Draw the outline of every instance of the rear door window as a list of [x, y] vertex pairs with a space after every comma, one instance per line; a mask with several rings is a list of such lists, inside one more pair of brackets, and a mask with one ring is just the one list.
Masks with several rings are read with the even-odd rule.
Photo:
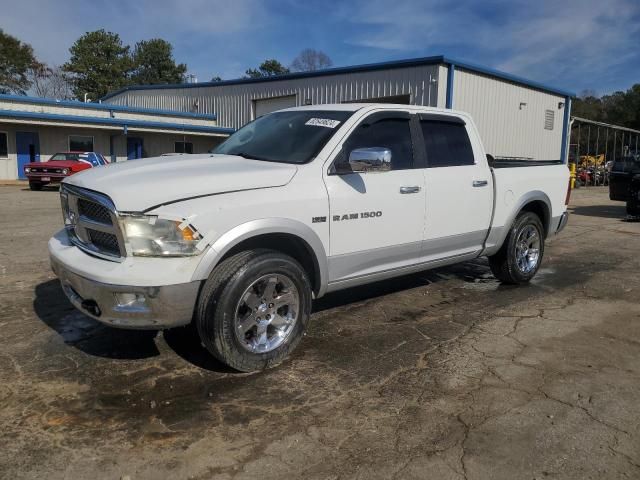
[[429, 168], [450, 167], [457, 166], [474, 165], [475, 161], [471, 144], [465, 125], [462, 121], [434, 120], [431, 119], [427, 120], [422, 119], [420, 123], [424, 141], [427, 158], [427, 164]]

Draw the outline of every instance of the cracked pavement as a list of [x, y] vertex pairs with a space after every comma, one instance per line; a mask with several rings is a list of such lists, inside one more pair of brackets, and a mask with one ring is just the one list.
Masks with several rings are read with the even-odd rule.
[[484, 259], [333, 294], [316, 302], [309, 332], [292, 357], [277, 369], [254, 375], [233, 373], [211, 359], [188, 329], [160, 332], [123, 331], [105, 327], [74, 310], [65, 298], [47, 263], [46, 240], [62, 225], [57, 190], [33, 192], [15, 187], [0, 187], [0, 327], [0, 478], [212, 479], [283, 478], [326, 479], [533, 479], [640, 478], [640, 223], [624, 223], [624, 204], [609, 201], [605, 188], [580, 189], [573, 193], [568, 229], [548, 243], [542, 269], [529, 287], [501, 287], [493, 278]]

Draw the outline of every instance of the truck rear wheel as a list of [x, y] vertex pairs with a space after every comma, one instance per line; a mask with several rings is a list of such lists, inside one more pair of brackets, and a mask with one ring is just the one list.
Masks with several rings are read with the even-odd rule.
[[494, 255], [489, 258], [489, 263], [494, 276], [503, 283], [510, 284], [521, 284], [529, 282], [535, 275], [539, 268], [544, 254], [544, 230], [541, 220], [534, 212], [521, 212], [515, 220], [500, 250]]
[[279, 364], [293, 351], [302, 338], [310, 317], [311, 305], [311, 285], [306, 272], [296, 260], [279, 252], [265, 249], [241, 252], [228, 258], [216, 267], [202, 289], [197, 307], [195, 320], [199, 336], [207, 350], [224, 363], [237, 370], [245, 372], [259, 371]]

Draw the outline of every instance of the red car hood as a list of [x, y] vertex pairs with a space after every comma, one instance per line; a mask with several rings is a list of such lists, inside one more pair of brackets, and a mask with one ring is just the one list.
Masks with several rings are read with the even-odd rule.
[[56, 161], [39, 162], [35, 162], [29, 163], [24, 166], [31, 167], [54, 168], [69, 168], [76, 167], [76, 169], [80, 169], [87, 168], [91, 167], [91, 164], [79, 161], [63, 160], [54, 160]]

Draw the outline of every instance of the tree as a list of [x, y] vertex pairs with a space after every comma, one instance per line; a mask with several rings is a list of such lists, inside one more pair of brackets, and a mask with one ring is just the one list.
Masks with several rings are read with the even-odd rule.
[[74, 93], [78, 99], [84, 99], [85, 93], [91, 100], [96, 100], [110, 92], [126, 86], [129, 82], [129, 78], [132, 67], [132, 63], [129, 53], [129, 46], [124, 45], [118, 34], [101, 29], [93, 32], [87, 32], [76, 41], [70, 49], [71, 57], [69, 61], [62, 66], [63, 71], [71, 75]]
[[132, 82], [136, 84], [148, 85], [155, 84], [171, 84], [183, 82], [187, 67], [185, 63], [176, 64], [173, 54], [173, 48], [170, 43], [162, 39], [156, 38], [157, 39], [144, 40], [137, 43], [134, 48], [132, 58], [134, 66], [134, 70], [132, 76]]
[[599, 97], [592, 91], [585, 91], [579, 97], [574, 100], [572, 107], [572, 115], [597, 121], [600, 121], [635, 129], [640, 129], [640, 84], [636, 84], [626, 91], [618, 91], [611, 94]]
[[290, 70], [278, 61], [274, 59], [268, 59], [263, 62], [257, 69], [250, 69], [246, 70], [246, 74], [245, 78], [259, 78], [275, 76], [290, 73]]
[[586, 90], [581, 93], [579, 97], [574, 100], [571, 113], [574, 116], [585, 118], [597, 121], [605, 121], [605, 114], [601, 98], [597, 96], [596, 92], [587, 90]]
[[49, 67], [45, 65], [41, 65], [36, 68], [33, 68], [30, 73], [30, 79], [32, 83], [30, 91], [36, 96], [46, 98], [52, 98], [62, 100], [70, 100], [74, 99], [73, 88], [68, 76], [57, 66]]
[[31, 81], [29, 77], [30, 70], [39, 68], [41, 64], [36, 60], [31, 46], [6, 33], [0, 29], [0, 93], [12, 93], [24, 95], [31, 85]]
[[298, 72], [315, 71], [331, 67], [333, 63], [329, 56], [323, 52], [318, 50], [308, 48], [301, 51], [291, 64], [291, 70]]

